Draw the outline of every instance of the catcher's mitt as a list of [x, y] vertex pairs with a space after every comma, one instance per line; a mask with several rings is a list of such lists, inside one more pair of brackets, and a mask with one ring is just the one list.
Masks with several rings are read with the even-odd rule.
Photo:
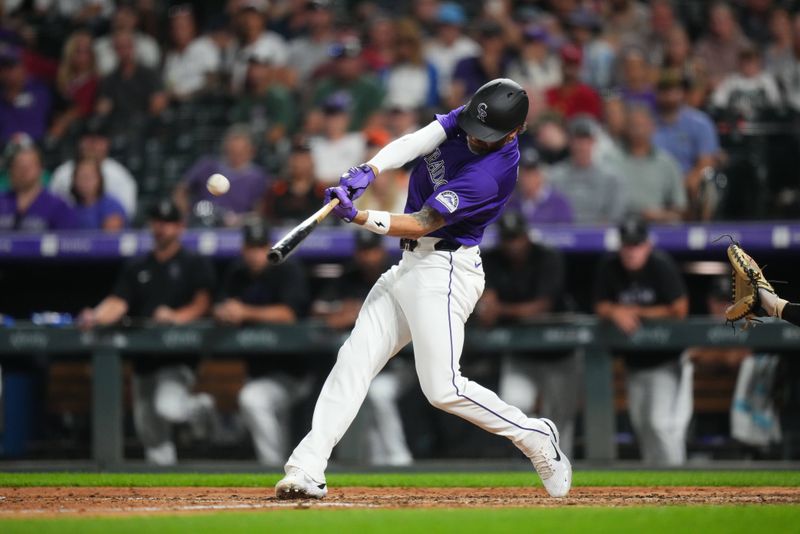
[[732, 287], [732, 305], [727, 308], [725, 314], [727, 321], [732, 323], [741, 319], [746, 319], [745, 328], [758, 321], [757, 317], [763, 317], [769, 315], [762, 305], [759, 288], [774, 294], [776, 293], [772, 286], [766, 279], [757, 263], [737, 244], [733, 243], [728, 246], [727, 253], [730, 262], [733, 268], [732, 276], [733, 280]]

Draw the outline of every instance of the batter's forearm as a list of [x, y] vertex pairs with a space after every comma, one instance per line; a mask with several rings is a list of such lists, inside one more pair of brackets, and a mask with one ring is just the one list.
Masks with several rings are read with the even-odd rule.
[[[391, 214], [389, 228], [386, 234], [390, 236], [411, 239], [418, 239], [444, 226], [446, 222], [440, 213], [426, 205], [418, 212], [410, 214]], [[359, 225], [364, 225], [367, 221], [367, 211], [359, 210], [356, 216], [354, 217], [353, 222]]]
[[446, 140], [446, 134], [441, 124], [437, 121], [433, 121], [425, 127], [413, 133], [405, 135], [393, 141], [380, 150], [372, 159], [367, 162], [372, 168], [377, 170], [376, 174], [385, 170], [396, 169], [421, 156], [430, 153]]

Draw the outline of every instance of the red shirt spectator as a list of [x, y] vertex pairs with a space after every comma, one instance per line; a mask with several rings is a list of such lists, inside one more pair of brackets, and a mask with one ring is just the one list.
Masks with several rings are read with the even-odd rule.
[[564, 83], [560, 86], [549, 89], [545, 94], [547, 105], [567, 118], [573, 117], [580, 114], [587, 114], [602, 121], [602, 102], [597, 92], [588, 85], [581, 82], [579, 77], [583, 58], [583, 54], [580, 48], [571, 44], [562, 47], [561, 54], [564, 73]]

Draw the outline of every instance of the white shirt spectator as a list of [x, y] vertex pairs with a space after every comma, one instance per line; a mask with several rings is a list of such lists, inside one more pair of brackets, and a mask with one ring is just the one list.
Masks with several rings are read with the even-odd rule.
[[[121, 203], [128, 217], [132, 218], [136, 212], [137, 194], [137, 184], [130, 172], [122, 165], [112, 158], [105, 158], [101, 164], [101, 171], [104, 179], [103, 186], [106, 193]], [[72, 180], [75, 164], [75, 160], [69, 160], [58, 166], [53, 173], [49, 188], [52, 193], [62, 198], [73, 205], [74, 199], [71, 194]]]
[[712, 106], [719, 108], [735, 110], [746, 117], [751, 117], [755, 111], [771, 108], [778, 108], [781, 104], [781, 97], [776, 83], [770, 74], [764, 73], [751, 77], [746, 77], [738, 73], [734, 73], [725, 78], [712, 94], [711, 99]]
[[290, 41], [288, 51], [288, 62], [297, 72], [299, 79], [303, 82], [307, 81], [318, 67], [330, 59], [329, 53], [329, 49], [333, 42], [333, 40], [315, 41], [308, 37], [299, 37]]
[[543, 62], [525, 61], [521, 59], [515, 61], [509, 66], [507, 76], [527, 88], [530, 88], [539, 93], [542, 93], [551, 88], [562, 84], [562, 71], [560, 61], [553, 56], [549, 56]]
[[216, 72], [220, 66], [220, 53], [210, 40], [201, 38], [193, 40], [183, 51], [172, 50], [167, 53], [164, 66], [164, 83], [167, 90], [179, 96], [187, 96], [205, 87], [208, 78], [208, 74]]
[[[154, 69], [158, 69], [160, 65], [161, 54], [159, 46], [153, 37], [139, 32], [134, 33], [134, 45], [137, 62], [146, 67]], [[113, 47], [111, 35], [107, 35], [96, 40], [94, 45], [98, 71], [101, 76], [106, 76], [116, 69], [118, 62], [116, 54]]]
[[356, 132], [347, 134], [335, 141], [322, 136], [310, 138], [309, 143], [314, 165], [314, 171], [320, 182], [329, 185], [337, 185], [340, 175], [350, 167], [362, 163], [366, 156], [366, 143], [362, 134]]
[[262, 58], [268, 58], [271, 62], [273, 66], [283, 66], [287, 64], [288, 58], [288, 48], [283, 37], [274, 32], [266, 31], [254, 42], [247, 46], [240, 48], [237, 52], [232, 67], [231, 78], [232, 88], [234, 92], [238, 92], [242, 90], [246, 79], [248, 64], [250, 57], [255, 56]]
[[418, 109], [429, 104], [428, 99], [431, 88], [431, 76], [426, 65], [403, 64], [390, 68], [387, 73], [385, 82], [386, 92], [385, 102], [404, 109]]
[[438, 40], [431, 40], [425, 49], [425, 58], [437, 69], [439, 80], [439, 95], [446, 98], [452, 79], [453, 72], [457, 63], [463, 59], [480, 55], [481, 51], [480, 45], [472, 39], [465, 36], [461, 36], [453, 42], [452, 46], [447, 46]]

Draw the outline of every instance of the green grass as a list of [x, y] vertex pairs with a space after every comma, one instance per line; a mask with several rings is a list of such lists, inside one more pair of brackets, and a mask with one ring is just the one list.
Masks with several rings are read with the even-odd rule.
[[[280, 479], [280, 474], [202, 474], [182, 473], [176, 474], [146, 473], [129, 474], [119, 473], [0, 473], [0, 487], [65, 486], [81, 486], [158, 487], [163, 486], [182, 487], [271, 487]], [[785, 487], [800, 486], [800, 472], [796, 471], [575, 471], [574, 476], [574, 486], [781, 486]], [[333, 487], [357, 486], [386, 487], [517, 487], [539, 484], [537, 476], [532, 472], [429, 473], [388, 473], [332, 474], [328, 476], [328, 484]]]
[[383, 534], [419, 532], [430, 534], [441, 532], [474, 533], [486, 533], [556, 532], [560, 534], [571, 532], [657, 533], [700, 532], [704, 534], [746, 532], [798, 532], [800, 521], [800, 507], [784, 506], [728, 506], [720, 507], [700, 506], [694, 507], [598, 508], [508, 509], [404, 509], [380, 510], [286, 510], [257, 513], [226, 513], [173, 516], [144, 516], [113, 518], [68, 518], [0, 521], [0, 529], [4, 534], [23, 533], [127, 533], [157, 532], [161, 533], [250, 532], [289, 532], [296, 534], [311, 532], [379, 533]]

